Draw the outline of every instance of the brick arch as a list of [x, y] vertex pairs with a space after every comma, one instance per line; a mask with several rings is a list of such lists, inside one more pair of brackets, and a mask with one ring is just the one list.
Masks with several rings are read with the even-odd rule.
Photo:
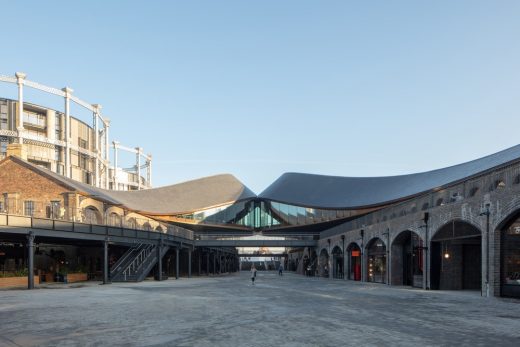
[[361, 248], [360, 242], [359, 244], [357, 241], [352, 241], [347, 244], [346, 245], [346, 250], [349, 251], [350, 251], [352, 246], [355, 246], [359, 248], [357, 249], [361, 250], [362, 246]]
[[[327, 251], [327, 247], [322, 247], [318, 255], [318, 275], [321, 277], [328, 277], [329, 271], [330, 273], [329, 265], [331, 257], [328, 250]], [[321, 257], [324, 253], [325, 251], [326, 256], [326, 260]]]
[[419, 276], [423, 275], [424, 268], [423, 261], [423, 250], [416, 247], [421, 246], [425, 246], [423, 235], [415, 230], [409, 229], [402, 230], [395, 234], [391, 240], [389, 254], [390, 254], [389, 265], [390, 273], [389, 278], [391, 285], [398, 285], [413, 286], [417, 286]]
[[333, 254], [335, 249], [338, 248], [340, 250], [341, 254], [343, 254], [343, 250], [341, 246], [341, 245], [336, 244], [333, 246], [331, 246], [331, 250], [330, 252], [331, 254], [329, 256]]
[[429, 240], [431, 241], [439, 231], [448, 225], [454, 222], [460, 222], [465, 223], [475, 228], [480, 231], [481, 235], [483, 230], [481, 225], [479, 224], [474, 223], [474, 221], [468, 219], [458, 218], [452, 218], [446, 221], [436, 227], [435, 230], [432, 230], [429, 236]]
[[431, 227], [429, 232], [430, 236], [429, 238], [431, 239], [435, 233], [447, 224], [451, 223], [453, 220], [467, 223], [475, 227], [480, 230], [484, 229], [483, 228], [482, 222], [482, 217], [475, 215], [471, 213], [462, 213], [458, 210], [454, 210], [447, 213], [437, 215], [433, 215], [432, 218], [435, 222], [430, 224]]
[[388, 248], [387, 243], [382, 235], [375, 235], [367, 241], [365, 245], [364, 246], [366, 251], [374, 242], [379, 239], [383, 244], [386, 248], [387, 246]]
[[397, 229], [398, 231], [391, 232], [390, 235], [389, 245], [393, 245], [395, 239], [399, 237], [402, 233], [406, 231], [415, 233], [417, 235], [422, 239], [424, 239], [425, 235], [425, 228], [421, 228], [414, 226], [410, 226], [408, 227], [404, 227]]
[[342, 243], [340, 239], [339, 241], [332, 243], [330, 247], [332, 253], [332, 249], [336, 248], [334, 247], [339, 247], [342, 252], [344, 252], [342, 245]]
[[[501, 213], [500, 217], [492, 222], [490, 226], [490, 230], [501, 230], [505, 228], [505, 227], [511, 220], [514, 216], [520, 214], [520, 199], [516, 199], [508, 204], [502, 206]], [[491, 216], [493, 216], [493, 210], [491, 210]]]
[[[82, 218], [82, 222], [92, 224], [103, 224], [103, 216], [102, 214], [96, 206], [92, 205], [88, 205], [82, 208], [83, 217]], [[91, 220], [92, 216], [94, 216], [96, 220], [95, 222]], [[89, 215], [90, 212], [86, 212], [88, 211], [92, 211], [93, 215]]]
[[324, 246], [326, 247], [321, 247], [319, 250], [319, 252], [317, 252], [317, 256], [320, 257], [320, 256], [324, 250], [327, 254], [328, 255], [329, 255], [328, 246]]
[[408, 233], [412, 232], [416, 235], [422, 240], [424, 240], [424, 239], [423, 235], [415, 230], [409, 229], [404, 229], [395, 234], [393, 238], [391, 238], [390, 242], [390, 246], [392, 246], [397, 242], [395, 241], [399, 241], [398, 239], [402, 237], [403, 233]]

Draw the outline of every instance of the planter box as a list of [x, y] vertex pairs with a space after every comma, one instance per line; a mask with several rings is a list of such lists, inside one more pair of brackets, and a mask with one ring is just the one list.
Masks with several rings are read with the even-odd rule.
[[[28, 284], [28, 277], [2, 277], [4, 278], [0, 278], [0, 288], [20, 287], [24, 287], [27, 288]], [[40, 285], [39, 276], [34, 275], [34, 284], [36, 285]]]
[[54, 282], [54, 278], [55, 274], [53, 273], [47, 273], [43, 276], [45, 276], [45, 282], [50, 283], [50, 282]]
[[86, 273], [70, 273], [68, 274], [67, 275], [67, 282], [70, 283], [83, 281], [87, 281], [88, 279], [88, 278]]

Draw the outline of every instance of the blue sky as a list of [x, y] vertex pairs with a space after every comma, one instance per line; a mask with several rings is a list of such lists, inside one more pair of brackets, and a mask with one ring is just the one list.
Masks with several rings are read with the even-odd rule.
[[[26, 72], [29, 79], [55, 87], [71, 86], [77, 96], [89, 102], [102, 104], [104, 114], [112, 120], [111, 137], [129, 146], [141, 146], [154, 157], [154, 185], [159, 186], [219, 173], [232, 173], [258, 193], [284, 172], [303, 172], [347, 176], [380, 176], [425, 171], [464, 162], [520, 143], [520, 1], [294, 1], [83, 1], [2, 1], [0, 74], [13, 75], [16, 70]], [[62, 108], [62, 99], [46, 99], [36, 92], [27, 92], [28, 99]], [[1, 84], [0, 96], [16, 97], [16, 88], [12, 85]], [[75, 107], [75, 114], [88, 122], [92, 117]]]

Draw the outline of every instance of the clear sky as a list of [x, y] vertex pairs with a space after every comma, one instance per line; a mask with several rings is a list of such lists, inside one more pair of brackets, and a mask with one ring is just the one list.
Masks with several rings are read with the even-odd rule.
[[[346, 176], [377, 176], [410, 173], [440, 168], [484, 156], [520, 143], [520, 1], [183, 1], [1, 1], [0, 74], [11, 75], [22, 70], [32, 80], [55, 87], [71, 86], [77, 96], [89, 102], [103, 104], [103, 113], [112, 120], [111, 136], [129, 146], [141, 146], [154, 156], [154, 186], [165, 185], [219, 173], [232, 173], [258, 194], [284, 172], [302, 172]], [[16, 86], [0, 84], [0, 96], [16, 98]], [[62, 107], [62, 99], [40, 100], [48, 106]], [[41, 97], [38, 92], [28, 92], [26, 97], [39, 102]], [[80, 118], [90, 122], [92, 116], [75, 110]]]

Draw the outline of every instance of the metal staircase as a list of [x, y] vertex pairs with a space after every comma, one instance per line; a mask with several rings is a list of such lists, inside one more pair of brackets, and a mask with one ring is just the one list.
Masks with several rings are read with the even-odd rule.
[[[111, 281], [116, 282], [138, 282], [143, 281], [157, 263], [158, 262], [157, 245], [140, 244], [130, 248], [130, 249], [115, 263], [110, 272]], [[160, 259], [164, 256], [169, 249], [169, 246], [162, 246], [161, 250]]]

